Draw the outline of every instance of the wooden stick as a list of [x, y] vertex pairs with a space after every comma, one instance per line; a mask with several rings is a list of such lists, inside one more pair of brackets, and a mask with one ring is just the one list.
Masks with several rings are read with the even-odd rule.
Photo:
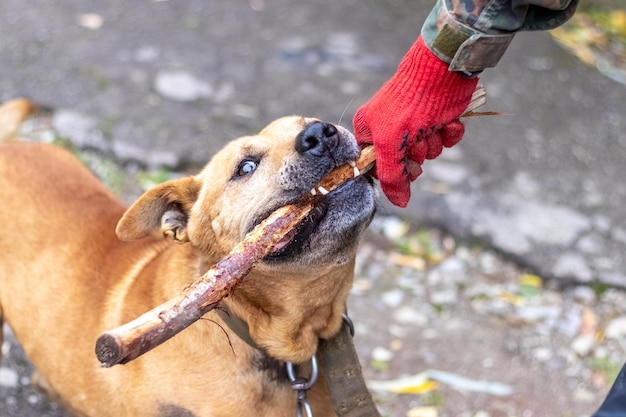
[[256, 263], [272, 252], [274, 246], [299, 225], [312, 209], [315, 201], [320, 196], [335, 189], [347, 181], [368, 171], [373, 166], [375, 158], [373, 147], [364, 148], [359, 159], [354, 165], [348, 164], [337, 168], [324, 178], [300, 203], [281, 207], [253, 229], [228, 255], [210, 268], [208, 272], [185, 288], [179, 296], [153, 309], [134, 320], [100, 335], [96, 343], [96, 355], [104, 368], [127, 363], [171, 338], [217, 306], [218, 302], [229, 295], [243, 280]]
[[[361, 156], [355, 164], [346, 164], [334, 170], [317, 184], [299, 204], [288, 205], [277, 210], [250, 232], [227, 256], [211, 267], [207, 273], [192, 283], [177, 297], [159, 306], [128, 323], [99, 335], [96, 344], [96, 354], [103, 367], [127, 363], [171, 338], [217, 306], [218, 302], [232, 293], [257, 262], [272, 252], [274, 246], [299, 225], [312, 209], [315, 199], [335, 189], [347, 181], [366, 172], [373, 167], [375, 160], [375, 149], [371, 146], [362, 150]], [[479, 85], [463, 117], [473, 115], [475, 109], [485, 104], [485, 89]]]

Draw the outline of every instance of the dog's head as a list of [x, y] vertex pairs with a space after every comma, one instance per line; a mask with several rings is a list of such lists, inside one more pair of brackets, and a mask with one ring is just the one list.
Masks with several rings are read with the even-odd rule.
[[[120, 238], [126, 240], [141, 238], [153, 233], [162, 233], [182, 242], [188, 241], [212, 262], [227, 254], [246, 234], [277, 208], [297, 201], [310, 192], [317, 182], [334, 168], [359, 158], [360, 150], [352, 134], [344, 128], [314, 119], [293, 116], [280, 119], [270, 124], [257, 135], [245, 137], [232, 141], [216, 154], [199, 175], [164, 183], [147, 192], [128, 210], [118, 225], [117, 232]], [[367, 225], [374, 211], [374, 192], [371, 179], [366, 176], [359, 176], [319, 200], [311, 213], [289, 240], [278, 244], [273, 253], [265, 259], [265, 263], [284, 267], [294, 262], [299, 268], [304, 264], [315, 265], [339, 263], [353, 253], [359, 235]]]
[[[299, 117], [286, 117], [273, 122], [257, 135], [234, 140], [217, 153], [201, 173], [195, 176], [164, 183], [147, 192], [124, 214], [117, 227], [118, 236], [126, 241], [160, 233], [192, 246], [201, 256], [200, 273], [228, 253], [259, 223], [279, 207], [299, 201], [331, 170], [358, 158], [360, 151], [353, 135], [346, 129], [314, 119]], [[277, 359], [295, 362], [305, 361], [316, 351], [318, 338], [329, 338], [339, 330], [352, 280], [357, 240], [374, 213], [374, 191], [370, 177], [358, 176], [318, 200], [310, 215], [289, 238], [278, 243], [271, 254], [256, 266], [252, 273], [228, 300], [231, 310], [249, 324], [250, 333], [256, 343]]]

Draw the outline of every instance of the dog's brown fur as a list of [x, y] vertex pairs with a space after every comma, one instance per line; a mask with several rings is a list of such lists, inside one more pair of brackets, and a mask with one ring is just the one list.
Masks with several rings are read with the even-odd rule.
[[[315, 351], [319, 340], [337, 333], [352, 280], [356, 240], [373, 214], [373, 190], [362, 178], [329, 195], [328, 212], [312, 235], [304, 251], [259, 264], [226, 302], [230, 310], [249, 323], [251, 336], [263, 351], [246, 344], [213, 312], [161, 346], [126, 365], [101, 369], [93, 351], [98, 334], [131, 320], [171, 298], [226, 253], [259, 221], [275, 208], [295, 200], [336, 165], [359, 154], [353, 136], [339, 127], [337, 154], [311, 157], [293, 149], [297, 135], [316, 121], [300, 117], [288, 117], [272, 123], [257, 135], [233, 141], [217, 154], [199, 175], [164, 183], [143, 196], [128, 210], [69, 153], [53, 145], [15, 142], [0, 144], [0, 189], [3, 232], [0, 241], [0, 299], [2, 319], [9, 324], [39, 373], [35, 381], [74, 416], [204, 417], [209, 416], [295, 416], [296, 396], [283, 373], [282, 361], [306, 362]], [[323, 379], [308, 393], [315, 416], [335, 416]], [[162, 228], [175, 228], [189, 242], [178, 245], [164, 238]], [[244, 159], [257, 161], [256, 169], [248, 174], [238, 168]], [[161, 221], [166, 212], [175, 223]]]
[[35, 105], [30, 101], [23, 98], [18, 98], [5, 103], [0, 108], [0, 142], [11, 140], [16, 138], [23, 122], [35, 113], [37, 109]]

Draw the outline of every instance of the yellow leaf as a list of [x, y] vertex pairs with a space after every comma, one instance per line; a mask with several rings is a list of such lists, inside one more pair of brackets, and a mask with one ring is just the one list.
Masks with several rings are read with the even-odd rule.
[[502, 292], [499, 294], [499, 298], [504, 301], [511, 304], [516, 305], [520, 305], [524, 304], [524, 297], [519, 296], [511, 293], [509, 292]]
[[394, 380], [380, 381], [368, 381], [367, 384], [370, 389], [374, 391], [380, 391], [407, 394], [420, 394], [432, 391], [438, 388], [438, 383], [429, 379], [428, 373], [424, 372], [416, 375], [399, 378]]
[[622, 10], [617, 10], [610, 13], [610, 18], [609, 18], [611, 29], [615, 32], [624, 36], [626, 36], [626, 11]]
[[437, 389], [439, 385], [436, 381], [432, 381], [428, 380], [420, 385], [409, 385], [400, 388], [395, 392], [403, 394], [420, 394], [435, 390]]
[[543, 283], [542, 278], [536, 275], [530, 274], [524, 274], [520, 276], [520, 285], [538, 288], [541, 288]]
[[396, 265], [405, 267], [409, 267], [416, 270], [420, 271], [424, 271], [426, 268], [426, 261], [421, 257], [403, 255], [399, 253], [394, 253], [389, 254], [390, 261]]
[[596, 342], [600, 343], [604, 341], [605, 339], [605, 331], [601, 329], [600, 329], [596, 332], [595, 337]]

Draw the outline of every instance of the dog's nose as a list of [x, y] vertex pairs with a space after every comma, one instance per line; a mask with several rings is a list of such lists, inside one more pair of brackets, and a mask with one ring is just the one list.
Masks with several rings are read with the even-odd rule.
[[337, 146], [339, 142], [339, 138], [337, 128], [333, 125], [329, 123], [319, 122], [315, 122], [297, 135], [295, 143], [295, 148], [298, 153], [302, 155], [310, 155], [318, 157], [330, 154]]

